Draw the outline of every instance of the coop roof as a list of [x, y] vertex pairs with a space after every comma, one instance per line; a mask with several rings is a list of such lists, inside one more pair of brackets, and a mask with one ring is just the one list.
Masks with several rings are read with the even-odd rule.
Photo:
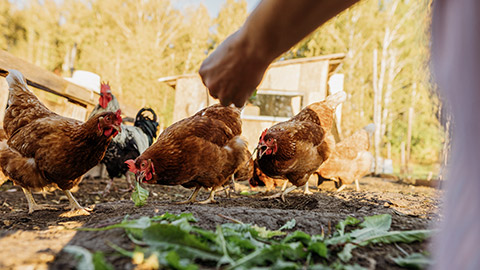
[[[332, 54], [313, 57], [309, 57], [292, 59], [279, 61], [271, 64], [270, 67], [277, 67], [281, 66], [299, 64], [315, 62], [322, 61], [329, 61], [329, 75], [334, 72], [338, 67], [345, 57], [345, 53], [338, 53], [336, 54]], [[183, 75], [168, 76], [159, 78], [158, 81], [165, 83], [174, 88], [175, 88], [178, 80], [182, 78], [187, 78], [198, 77], [198, 74], [181, 74]]]

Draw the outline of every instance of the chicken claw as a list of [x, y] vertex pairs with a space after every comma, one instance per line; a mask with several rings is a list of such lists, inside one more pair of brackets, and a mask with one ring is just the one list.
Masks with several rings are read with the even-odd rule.
[[38, 204], [36, 203], [30, 190], [26, 189], [22, 187], [22, 189], [26, 197], [29, 209], [28, 214], [30, 214], [34, 212], [34, 211], [45, 210], [57, 210], [57, 209], [51, 206], [44, 204]]
[[90, 215], [90, 212], [86, 209], [80, 206], [79, 204], [73, 196], [71, 192], [68, 190], [64, 190], [65, 193], [69, 201], [69, 206], [71, 210], [67, 212], [60, 215], [62, 217], [70, 217], [82, 215]]
[[206, 200], [198, 202], [198, 204], [203, 204], [216, 203], [218, 202], [214, 200], [215, 189], [216, 191], [215, 187], [212, 187], [209, 197]]
[[45, 210], [58, 210], [58, 209], [52, 206], [45, 204], [36, 204], [36, 203], [33, 205], [29, 205], [29, 209], [28, 214], [30, 214], [34, 212], [34, 211]]
[[217, 200], [216, 202], [214, 198], [215, 196], [215, 187], [212, 187], [212, 191], [210, 191], [210, 196], [207, 197], [209, 198], [203, 201], [197, 203], [201, 204], [206, 204], [213, 203], [217, 203]]
[[190, 196], [186, 201], [175, 202], [175, 204], [187, 204], [196, 202], [196, 197], [201, 187], [196, 187], [192, 194]]
[[283, 201], [281, 202], [286, 202], [285, 198], [284, 196], [290, 192], [296, 189], [298, 187], [294, 185], [290, 187], [281, 192], [275, 194], [270, 196], [264, 197], [266, 199], [270, 199], [279, 198]]

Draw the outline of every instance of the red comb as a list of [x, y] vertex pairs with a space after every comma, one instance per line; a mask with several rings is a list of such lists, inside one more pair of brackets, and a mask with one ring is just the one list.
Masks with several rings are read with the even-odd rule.
[[123, 120], [122, 119], [121, 115], [121, 111], [122, 110], [118, 109], [115, 114], [117, 119], [116, 119], [115, 123], [117, 124], [121, 124]]
[[138, 173], [136, 172], [138, 171], [135, 165], [135, 161], [132, 159], [125, 161], [125, 164], [127, 164], [129, 168], [129, 171], [134, 173]]
[[106, 82], [102, 82], [101, 85], [101, 92], [105, 92], [109, 90], [111, 90], [111, 89], [108, 82], [104, 83]]
[[266, 134], [268, 130], [268, 128], [266, 129], [262, 132], [260, 139], [260, 142], [264, 141], [264, 137]]

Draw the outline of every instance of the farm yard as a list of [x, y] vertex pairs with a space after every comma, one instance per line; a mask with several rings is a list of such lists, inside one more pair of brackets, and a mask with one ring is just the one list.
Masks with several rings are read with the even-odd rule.
[[[134, 246], [122, 228], [97, 232], [75, 230], [79, 228], [97, 228], [120, 223], [128, 214], [128, 219], [158, 216], [167, 212], [172, 214], [191, 213], [198, 221], [193, 225], [214, 231], [217, 225], [237, 221], [252, 224], [271, 230], [276, 230], [289, 221], [295, 218], [296, 226], [286, 232], [300, 230], [310, 235], [323, 234], [328, 235], [333, 233], [336, 224], [350, 216], [361, 220], [365, 217], [382, 214], [389, 214], [392, 218], [391, 230], [401, 231], [429, 229], [438, 222], [441, 191], [431, 187], [406, 185], [389, 179], [367, 177], [360, 180], [361, 191], [355, 191], [354, 185], [347, 187], [343, 192], [336, 193], [332, 182], [325, 182], [317, 189], [312, 187], [313, 195], [304, 195], [299, 190], [286, 196], [286, 203], [276, 199], [268, 200], [263, 199], [262, 189], [257, 188], [258, 194], [252, 191], [246, 192], [232, 194], [228, 199], [222, 191], [217, 196], [218, 204], [200, 205], [177, 205], [172, 202], [184, 200], [191, 191], [181, 187], [170, 187], [154, 185], [143, 185], [151, 192], [146, 205], [136, 208], [130, 198], [130, 193], [113, 192], [106, 196], [97, 195], [106, 185], [106, 180], [94, 179], [86, 179], [81, 182], [75, 196], [81, 205], [90, 207], [92, 211], [90, 216], [61, 217], [67, 211], [62, 209], [68, 202], [62, 191], [56, 190], [44, 196], [38, 193], [34, 195], [38, 203], [56, 205], [57, 210], [35, 212], [28, 216], [26, 199], [19, 187], [15, 187], [9, 182], [0, 187], [0, 212], [2, 219], [0, 226], [0, 239], [1, 269], [74, 269], [78, 262], [72, 255], [62, 250], [67, 246], [79, 246], [91, 251], [102, 251], [107, 261], [117, 269], [132, 269], [143, 266], [135, 265], [131, 259], [121, 255], [112, 248], [112, 243], [126, 250], [133, 251]], [[404, 269], [394, 263], [392, 258], [405, 256], [416, 252], [422, 253], [428, 249], [429, 240], [411, 243], [373, 244], [355, 249], [352, 253], [353, 257], [345, 265], [358, 265], [368, 269]], [[116, 184], [119, 189], [126, 188], [125, 181], [117, 179]], [[199, 263], [200, 268], [215, 268], [215, 264]], [[239, 189], [246, 191], [251, 189], [244, 183], [239, 183]], [[329, 260], [322, 261], [332, 263], [335, 259], [333, 252]], [[198, 195], [202, 198], [207, 196], [208, 192], [203, 191]]]
[[[435, 230], [439, 222], [463, 220], [443, 216], [444, 170], [450, 154], [451, 119], [436, 90], [429, 67], [432, 0], [412, 1], [361, 1], [324, 24], [271, 62], [255, 91], [240, 110], [219, 105], [213, 86], [207, 86], [201, 66], [230, 34], [236, 32], [260, 0], [189, 1], [94, 0], [47, 1], [0, 1], [1, 21], [6, 33], [0, 37], [0, 165], [5, 178], [0, 172], [0, 269], [372, 269], [427, 269], [432, 263], [431, 248], [433, 235], [448, 236]], [[198, 194], [181, 186], [201, 188], [196, 201], [213, 199], [205, 187], [222, 187], [231, 176], [238, 180], [235, 190], [217, 191], [214, 203], [179, 203]], [[130, 192], [124, 179], [128, 170], [143, 182]], [[281, 191], [274, 178], [288, 179], [290, 183], [279, 198], [265, 198]], [[309, 184], [311, 194], [290, 187], [303, 185], [313, 171]], [[107, 177], [116, 179], [108, 194], [102, 192], [111, 184]], [[36, 192], [52, 183], [60, 188]], [[106, 169], [89, 170], [100, 161]], [[317, 186], [315, 173], [323, 183]], [[360, 178], [359, 190], [353, 183]]]

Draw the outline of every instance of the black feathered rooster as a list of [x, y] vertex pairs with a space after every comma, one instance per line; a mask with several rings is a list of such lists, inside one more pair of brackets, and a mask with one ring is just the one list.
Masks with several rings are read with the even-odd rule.
[[[110, 179], [102, 194], [108, 194], [113, 184], [114, 178], [118, 178], [125, 175], [130, 188], [126, 191], [133, 189], [130, 179], [130, 175], [127, 173], [128, 167], [124, 162], [130, 159], [134, 159], [144, 152], [153, 142], [157, 135], [158, 122], [157, 121], [157, 116], [153, 109], [149, 108], [141, 108], [138, 112], [135, 118], [134, 126], [121, 124], [122, 131], [111, 142], [108, 147], [104, 157], [101, 162], [106, 166], [107, 172]], [[102, 94], [99, 99], [99, 102], [90, 115], [89, 118], [100, 112], [120, 109], [116, 97], [112, 94], [108, 83], [102, 83]]]

